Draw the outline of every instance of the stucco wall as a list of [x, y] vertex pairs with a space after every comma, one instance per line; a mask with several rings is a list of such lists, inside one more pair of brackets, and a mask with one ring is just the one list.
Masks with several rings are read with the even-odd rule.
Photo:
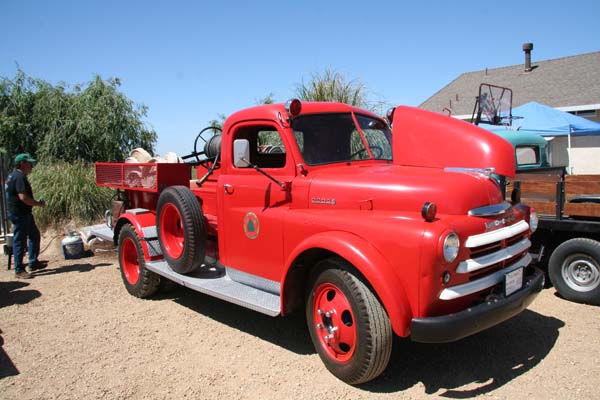
[[[579, 175], [586, 174], [600, 174], [600, 136], [577, 136], [571, 138], [571, 168], [570, 173]], [[568, 166], [568, 157], [567, 150], [568, 138], [566, 137], [556, 137], [549, 141], [551, 166]]]

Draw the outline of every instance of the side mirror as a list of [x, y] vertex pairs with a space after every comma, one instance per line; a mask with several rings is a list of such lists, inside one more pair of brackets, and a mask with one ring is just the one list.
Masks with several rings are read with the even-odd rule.
[[233, 144], [233, 158], [235, 167], [240, 168], [245, 168], [250, 166], [249, 160], [250, 156], [249, 141], [246, 139], [236, 139]]

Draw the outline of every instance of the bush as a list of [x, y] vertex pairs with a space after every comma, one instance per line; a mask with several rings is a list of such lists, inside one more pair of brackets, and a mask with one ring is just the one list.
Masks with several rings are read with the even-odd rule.
[[42, 227], [67, 223], [86, 224], [97, 223], [102, 217], [109, 205], [115, 190], [95, 185], [94, 165], [81, 162], [68, 163], [61, 161], [53, 163], [41, 163], [35, 166], [29, 178], [36, 199], [44, 198], [46, 202], [46, 207], [34, 207], [34, 213], [37, 223]]

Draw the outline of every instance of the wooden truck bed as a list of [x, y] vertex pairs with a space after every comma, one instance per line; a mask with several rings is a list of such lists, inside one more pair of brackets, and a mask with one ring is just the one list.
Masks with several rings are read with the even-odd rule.
[[535, 209], [540, 216], [559, 219], [574, 217], [580, 218], [584, 217], [595, 218], [600, 218], [600, 175], [564, 175], [555, 173], [541, 174], [519, 173], [514, 181], [508, 184], [506, 194], [510, 194], [515, 186], [519, 186], [521, 190], [521, 201]]

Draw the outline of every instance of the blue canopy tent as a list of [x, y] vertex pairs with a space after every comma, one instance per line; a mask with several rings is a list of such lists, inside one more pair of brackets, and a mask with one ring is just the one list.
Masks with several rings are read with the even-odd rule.
[[500, 132], [504, 130], [517, 130], [522, 133], [532, 133], [543, 137], [547, 140], [551, 140], [555, 137], [567, 136], [567, 141], [568, 171], [572, 171], [571, 164], [571, 136], [600, 136], [600, 123], [595, 122], [536, 102], [530, 102], [512, 109], [512, 115], [513, 119], [511, 127], [497, 126], [482, 124], [479, 126], [494, 132]]
[[600, 123], [595, 122], [536, 102], [530, 102], [512, 109], [513, 123], [513, 129], [532, 131], [542, 136], [560, 136], [573, 135], [577, 136], [600, 135]]

